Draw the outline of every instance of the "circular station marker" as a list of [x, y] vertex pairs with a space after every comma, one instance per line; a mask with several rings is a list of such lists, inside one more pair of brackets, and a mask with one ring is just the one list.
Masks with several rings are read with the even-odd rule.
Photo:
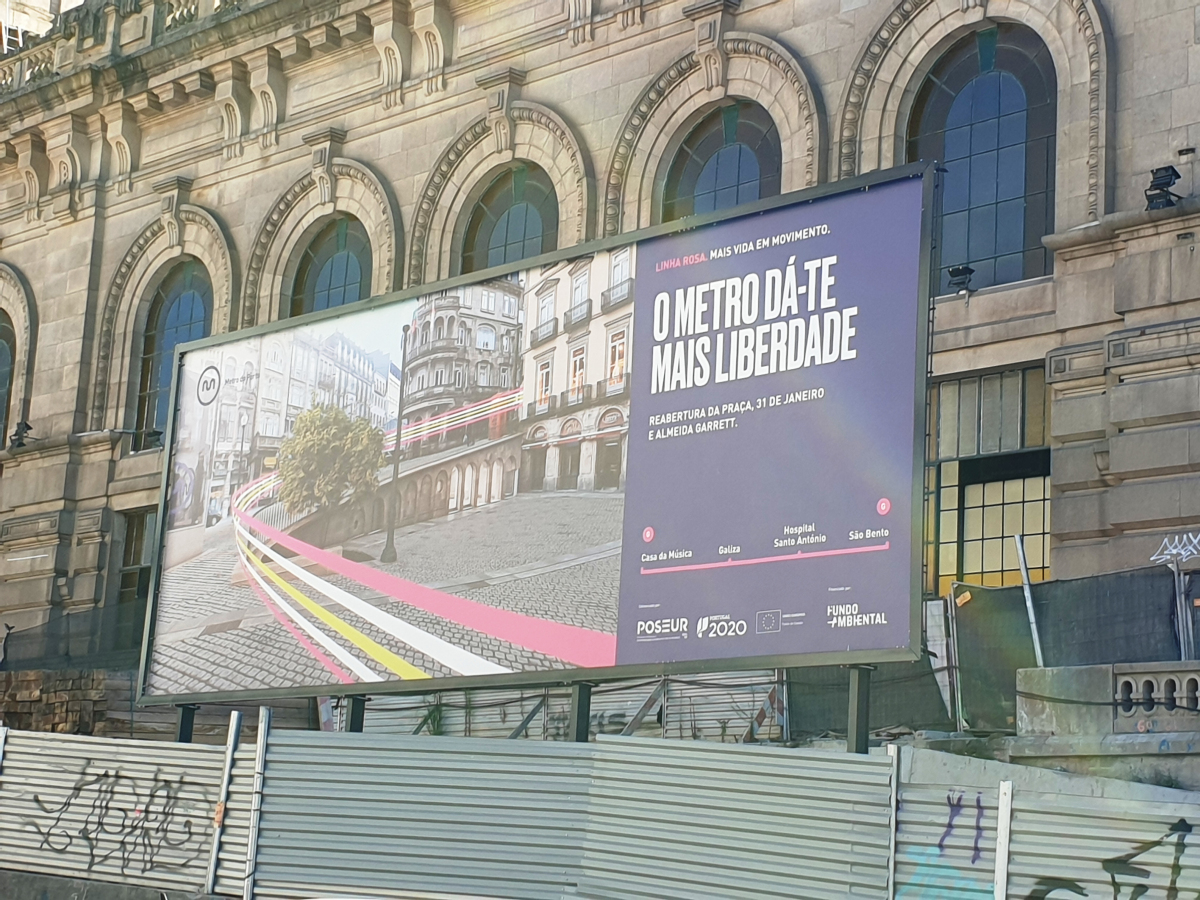
[[642, 538], [645, 543], [649, 543], [654, 540], [655, 532], [653, 527], [648, 526], [642, 530]]
[[881, 498], [877, 503], [877, 511], [879, 515], [887, 515], [891, 509], [891, 504], [889, 499], [885, 498]]

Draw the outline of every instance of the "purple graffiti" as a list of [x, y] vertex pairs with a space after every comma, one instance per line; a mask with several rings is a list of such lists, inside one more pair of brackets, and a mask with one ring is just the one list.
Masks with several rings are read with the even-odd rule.
[[964, 793], [960, 792], [956, 795], [953, 791], [947, 792], [947, 802], [949, 809], [949, 814], [945, 830], [938, 843], [938, 850], [940, 854], [945, 851], [945, 843], [952, 833], [956, 819], [961, 812], [962, 808]]

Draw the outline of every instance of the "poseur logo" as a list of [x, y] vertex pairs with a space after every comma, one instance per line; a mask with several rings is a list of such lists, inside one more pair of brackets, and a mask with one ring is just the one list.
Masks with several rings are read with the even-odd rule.
[[687, 636], [689, 623], [687, 617], [638, 621], [636, 634], [640, 636]]

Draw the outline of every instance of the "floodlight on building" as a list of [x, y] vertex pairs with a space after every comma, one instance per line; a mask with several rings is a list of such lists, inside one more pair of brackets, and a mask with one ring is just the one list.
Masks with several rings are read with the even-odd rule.
[[32, 430], [31, 426], [27, 422], [21, 421], [15, 427], [14, 433], [11, 436], [9, 445], [10, 449], [17, 448], [23, 448], [26, 444], [26, 438]]
[[948, 270], [949, 278], [949, 286], [959, 293], [966, 293], [970, 291], [970, 280], [975, 270], [971, 267], [967, 265], [950, 266]]
[[1175, 207], [1175, 200], [1184, 199], [1170, 190], [1179, 180], [1181, 176], [1174, 166], [1169, 165], [1152, 170], [1150, 186], [1144, 191], [1147, 202], [1147, 211]]

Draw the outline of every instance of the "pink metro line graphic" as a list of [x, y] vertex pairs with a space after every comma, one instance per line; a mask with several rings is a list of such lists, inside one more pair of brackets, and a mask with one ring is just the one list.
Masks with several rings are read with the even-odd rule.
[[840, 556], [886, 551], [890, 549], [890, 541], [882, 544], [815, 551], [800, 550], [792, 553], [754, 558], [736, 559], [731, 558], [713, 562], [654, 567], [641, 567], [641, 575], [654, 575], [739, 567], [771, 563]]
[[[240, 564], [251, 580], [253, 591], [275, 618], [312, 658], [341, 683], [376, 682], [384, 679], [349, 651], [346, 643], [399, 679], [429, 679], [432, 675], [399, 656], [333, 610], [338, 606], [457, 674], [467, 676], [501, 674], [512, 670], [417, 627], [300, 565], [274, 548], [281, 547], [349, 581], [356, 591], [362, 589], [495, 638], [580, 667], [607, 667], [615, 662], [615, 635], [497, 608], [408, 581], [305, 542], [269, 525], [255, 514], [264, 503], [274, 500], [281, 478], [273, 472], [245, 485], [235, 496], [233, 504]], [[403, 445], [505, 412], [520, 401], [521, 391], [512, 391], [424, 423], [404, 435]], [[385, 448], [395, 447], [395, 430], [386, 435]]]

